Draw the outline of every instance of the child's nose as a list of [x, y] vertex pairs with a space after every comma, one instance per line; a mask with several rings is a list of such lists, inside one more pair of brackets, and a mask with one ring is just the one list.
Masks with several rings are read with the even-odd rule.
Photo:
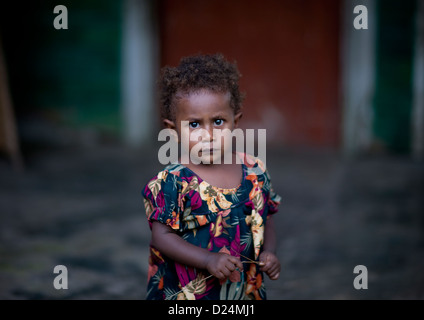
[[208, 124], [205, 128], [205, 133], [206, 133], [204, 137], [202, 138], [207, 141], [212, 141], [214, 140], [213, 133], [213, 126], [209, 125]]

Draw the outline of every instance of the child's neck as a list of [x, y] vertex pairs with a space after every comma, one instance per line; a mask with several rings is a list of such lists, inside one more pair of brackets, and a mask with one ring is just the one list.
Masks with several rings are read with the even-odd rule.
[[233, 155], [232, 162], [229, 164], [220, 163], [222, 164], [197, 164], [189, 163], [185, 165], [188, 168], [194, 172], [205, 181], [209, 184], [213, 186], [225, 189], [232, 189], [237, 188], [240, 184], [243, 178], [243, 173], [241, 165], [237, 161], [237, 156], [234, 152]]

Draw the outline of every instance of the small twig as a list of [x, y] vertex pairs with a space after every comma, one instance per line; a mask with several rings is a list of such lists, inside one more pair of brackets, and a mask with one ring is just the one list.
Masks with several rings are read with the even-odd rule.
[[247, 260], [249, 261], [242, 261], [242, 263], [252, 263], [260, 265], [262, 263], [258, 261], [255, 261], [247, 257], [236, 251], [232, 248], [229, 248], [234, 252], [238, 254], [242, 257], [246, 259]]
[[259, 266], [260, 262], [254, 261], [243, 261], [240, 263], [247, 263], [252, 264], [250, 263], [257, 264], [258, 264]]

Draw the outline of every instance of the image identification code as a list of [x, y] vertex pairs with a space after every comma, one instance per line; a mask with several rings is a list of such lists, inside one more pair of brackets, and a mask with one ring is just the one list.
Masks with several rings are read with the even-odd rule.
[[228, 305], [222, 304], [224, 305], [213, 305], [212, 308], [212, 314], [216, 314], [225, 315], [229, 314], [230, 315], [240, 315], [249, 316], [250, 314], [254, 315], [254, 305]]
[[178, 303], [173, 306], [169, 307], [168, 312], [169, 315], [192, 315], [198, 317], [203, 313], [217, 315], [242, 315], [247, 316], [254, 315], [254, 305], [250, 305], [248, 304], [244, 305], [232, 304], [229, 305], [225, 304], [213, 304], [211, 308], [199, 306], [178, 306]]

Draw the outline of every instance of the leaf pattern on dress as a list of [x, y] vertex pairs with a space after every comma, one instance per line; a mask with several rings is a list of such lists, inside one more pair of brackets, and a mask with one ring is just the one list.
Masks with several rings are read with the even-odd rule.
[[259, 213], [254, 208], [252, 211], [252, 218], [251, 227], [253, 239], [254, 250], [255, 256], [255, 260], [257, 260], [263, 243], [264, 233], [264, 227], [263, 220]]
[[262, 300], [260, 293], [260, 289], [262, 288], [262, 275], [261, 273], [257, 273], [257, 269], [255, 264], [250, 264], [250, 267], [248, 272], [247, 273], [247, 283], [245, 293], [248, 296], [252, 296], [256, 300]]
[[185, 296], [186, 300], [196, 300], [194, 295], [199, 295], [204, 293], [206, 290], [206, 284], [205, 277], [201, 272], [194, 280], [190, 281], [187, 285], [182, 288], [182, 290]]
[[220, 210], [225, 210], [231, 207], [232, 203], [232, 202], [228, 201], [223, 193], [219, 191], [219, 188], [215, 188], [204, 181], [202, 181], [199, 186], [201, 199], [207, 202], [208, 207], [211, 212], [217, 212]]

